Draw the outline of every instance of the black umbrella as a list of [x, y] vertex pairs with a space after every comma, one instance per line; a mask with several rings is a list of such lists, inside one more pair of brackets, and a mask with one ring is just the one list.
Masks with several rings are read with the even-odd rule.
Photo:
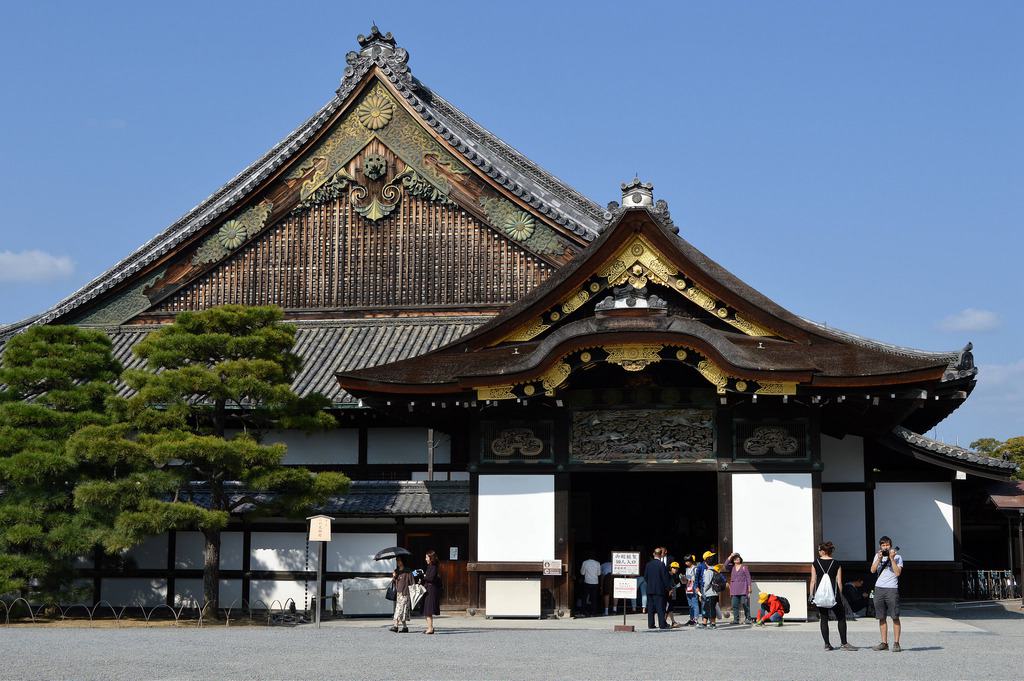
[[401, 556], [412, 556], [411, 552], [404, 548], [400, 547], [391, 547], [382, 550], [375, 554], [374, 560], [383, 560], [392, 559]]

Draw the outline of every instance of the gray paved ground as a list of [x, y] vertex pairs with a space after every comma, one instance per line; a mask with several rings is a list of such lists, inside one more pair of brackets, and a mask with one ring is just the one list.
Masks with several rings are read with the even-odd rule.
[[[954, 620], [945, 611], [905, 613], [904, 653], [823, 651], [817, 623], [788, 624], [781, 628], [724, 627], [714, 631], [679, 630], [666, 632], [612, 633], [613, 618], [544, 622], [545, 629], [535, 629], [538, 623], [483, 620], [476, 618], [439, 618], [437, 636], [390, 634], [382, 621], [330, 622], [321, 629], [256, 627], [91, 629], [0, 627], [0, 679], [323, 679], [327, 678], [388, 679], [456, 678], [461, 679], [550, 679], [671, 678], [800, 680], [863, 679], [987, 679], [1024, 679], [1024, 613], [1016, 607], [958, 611]], [[877, 625], [863, 619], [851, 625], [851, 643], [867, 646], [877, 642]], [[421, 631], [423, 622], [414, 620], [414, 630]]]

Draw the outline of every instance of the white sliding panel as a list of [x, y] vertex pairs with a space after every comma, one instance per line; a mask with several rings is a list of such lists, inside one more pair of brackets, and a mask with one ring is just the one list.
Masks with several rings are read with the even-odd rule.
[[[176, 578], [174, 602], [179, 607], [184, 604], [199, 604], [204, 603], [202, 579]], [[242, 582], [239, 578], [234, 580], [220, 579], [219, 584], [219, 606], [224, 609], [231, 607], [241, 610], [242, 602]]]
[[162, 578], [103, 578], [101, 581], [100, 598], [118, 608], [124, 606], [137, 607], [141, 605], [147, 607], [159, 605], [165, 602], [167, 591], [167, 580]]
[[308, 433], [292, 430], [269, 431], [264, 437], [264, 444], [284, 443], [287, 447], [284, 463], [301, 465], [314, 464], [358, 464], [358, 428], [340, 428], [326, 431]]
[[[380, 573], [390, 574], [396, 565], [394, 560], [374, 561], [373, 557], [378, 551], [397, 545], [397, 535], [393, 533], [332, 533], [332, 541], [327, 544], [326, 553], [326, 571], [335, 572]], [[411, 560], [412, 566], [423, 566], [424, 556], [416, 556]]]
[[555, 506], [554, 475], [479, 475], [477, 558], [481, 561], [538, 561], [554, 558], [554, 524]]
[[866, 549], [865, 496], [863, 491], [822, 492], [822, 532], [823, 540], [833, 542], [837, 547], [834, 557], [839, 560], [851, 560], [862, 561], [867, 558]]
[[864, 444], [863, 437], [848, 435], [840, 439], [821, 434], [821, 454], [823, 466], [822, 475], [822, 482], [864, 482]]
[[[202, 569], [204, 564], [204, 557], [205, 539], [202, 533], [197, 531], [178, 531], [175, 537], [175, 564], [178, 569]], [[243, 532], [221, 532], [220, 562], [220, 568], [226, 570], [241, 570], [243, 566], [242, 556], [243, 550]]]
[[[428, 429], [424, 428], [402, 427], [398, 428], [369, 428], [367, 432], [367, 464], [427, 464]], [[450, 464], [450, 436], [446, 433], [434, 430], [434, 462], [438, 464]]]
[[954, 561], [954, 541], [952, 491], [950, 482], [918, 482], [914, 483], [877, 483], [875, 490], [875, 543], [880, 536], [887, 535], [891, 537], [895, 545], [900, 546], [903, 557], [909, 561]]
[[306, 532], [251, 532], [251, 552], [250, 565], [252, 570], [281, 571], [312, 571], [317, 569], [317, 551], [315, 546], [307, 549]]
[[808, 474], [774, 474], [744, 473], [731, 475], [732, 491], [733, 548], [742, 554], [746, 562], [810, 562], [814, 557], [813, 526], [812, 476]]
[[167, 569], [167, 556], [169, 540], [167, 533], [159, 535], [148, 537], [140, 544], [127, 550], [127, 558], [135, 563], [136, 567], [140, 569]]

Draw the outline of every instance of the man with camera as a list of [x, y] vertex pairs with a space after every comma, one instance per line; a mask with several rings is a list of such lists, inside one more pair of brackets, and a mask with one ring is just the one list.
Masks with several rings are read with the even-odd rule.
[[876, 554], [871, 566], [871, 572], [878, 575], [874, 590], [874, 608], [879, 621], [881, 642], [872, 649], [879, 651], [888, 650], [887, 617], [892, 617], [894, 640], [892, 652], [902, 652], [899, 641], [901, 631], [898, 580], [903, 568], [903, 559], [898, 553], [900, 547], [893, 547], [891, 539], [886, 535], [879, 539], [879, 550]]

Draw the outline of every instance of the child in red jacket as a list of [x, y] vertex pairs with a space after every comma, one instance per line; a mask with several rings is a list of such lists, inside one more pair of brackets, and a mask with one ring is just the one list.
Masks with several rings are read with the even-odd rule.
[[757, 617], [756, 626], [762, 626], [767, 622], [776, 622], [778, 627], [783, 625], [784, 609], [782, 604], [776, 596], [762, 592], [759, 595], [760, 610]]

